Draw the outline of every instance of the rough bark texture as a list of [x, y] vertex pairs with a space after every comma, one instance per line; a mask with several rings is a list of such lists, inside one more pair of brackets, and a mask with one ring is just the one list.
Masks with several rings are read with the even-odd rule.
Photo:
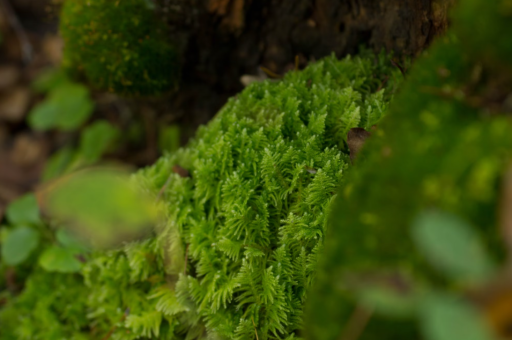
[[[175, 110], [202, 122], [206, 121], [228, 97], [241, 89], [240, 77], [245, 74], [258, 74], [259, 68], [263, 66], [276, 74], [282, 74], [295, 67], [296, 57], [301, 68], [309, 61], [334, 53], [340, 57], [350, 53], [356, 53], [360, 45], [365, 45], [377, 50], [393, 50], [402, 55], [415, 55], [421, 51], [437, 36], [444, 31], [448, 24], [447, 11], [453, 0], [232, 0], [158, 0], [162, 15], [168, 21], [173, 37], [183, 49], [183, 77], [181, 89]], [[205, 105], [209, 108], [201, 114]]]

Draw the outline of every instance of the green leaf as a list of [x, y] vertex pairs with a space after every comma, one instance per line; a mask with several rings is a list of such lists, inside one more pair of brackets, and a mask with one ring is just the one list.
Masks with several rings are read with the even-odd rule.
[[154, 200], [147, 197], [139, 191], [131, 184], [127, 175], [120, 171], [109, 169], [91, 169], [66, 176], [41, 193], [43, 202], [47, 202], [46, 210], [55, 218], [59, 219], [72, 229], [74, 234], [100, 247], [106, 247], [118, 245], [119, 243], [139, 238], [142, 236], [156, 224], [159, 211]]
[[97, 121], [86, 129], [81, 135], [80, 146], [80, 152], [83, 158], [89, 163], [93, 163], [99, 160], [102, 155], [108, 150], [119, 136], [119, 130], [107, 122], [105, 121]]
[[65, 84], [70, 82], [64, 71], [61, 69], [48, 69], [50, 70], [43, 71], [36, 79], [32, 84], [33, 89], [38, 92], [48, 92], [56, 88], [61, 86], [65, 86]]
[[41, 222], [40, 217], [40, 213], [38, 205], [36, 198], [33, 194], [28, 194], [19, 198], [11, 203], [7, 208], [6, 212], [6, 216], [8, 220], [12, 225], [21, 224], [37, 224]]
[[50, 157], [45, 166], [42, 177], [42, 181], [45, 182], [58, 177], [63, 174], [71, 163], [75, 154], [75, 150], [69, 147], [64, 147], [58, 151]]
[[56, 238], [59, 243], [60, 244], [64, 247], [73, 251], [76, 253], [79, 253], [87, 251], [87, 247], [85, 246], [83, 242], [82, 242], [74, 236], [68, 231], [61, 228], [56, 232]]
[[479, 237], [468, 223], [456, 216], [448, 213], [433, 210], [420, 213], [414, 221], [412, 227], [412, 237], [417, 247], [433, 266], [451, 278], [456, 280], [479, 281], [487, 279], [493, 272], [494, 268], [493, 264], [480, 241]]
[[9, 265], [17, 265], [23, 262], [37, 246], [39, 242], [39, 236], [38, 232], [31, 228], [26, 226], [19, 226], [21, 227], [14, 228], [7, 236], [2, 245], [2, 257], [5, 263]]
[[47, 99], [33, 108], [29, 115], [28, 121], [31, 127], [36, 130], [47, 130], [53, 128], [58, 128], [64, 130], [72, 130], [77, 128], [87, 120], [93, 112], [94, 106], [89, 97], [89, 93], [86, 87], [78, 84], [66, 83], [51, 91]]
[[417, 296], [412, 292], [403, 292], [401, 293], [388, 287], [380, 286], [369, 286], [359, 290], [359, 296], [362, 303], [363, 304], [380, 314], [388, 316], [399, 317], [405, 317], [414, 315], [415, 309], [417, 302]]
[[79, 271], [82, 267], [82, 263], [76, 258], [76, 252], [70, 249], [64, 248], [57, 246], [52, 246], [44, 251], [39, 260], [39, 264], [46, 270], [51, 272], [55, 272], [70, 273]]
[[29, 125], [35, 130], [43, 131], [47, 130], [56, 126], [56, 121], [58, 120], [60, 107], [59, 109], [58, 104], [52, 101], [47, 100], [42, 102], [37, 105], [29, 112], [28, 121]]
[[89, 90], [84, 86], [76, 84], [69, 84], [69, 85], [57, 88], [51, 95], [51, 100], [58, 104], [59, 110], [59, 118], [56, 122], [56, 127], [65, 130], [72, 130], [77, 128], [87, 120], [93, 112], [94, 106], [89, 97]]
[[472, 340], [495, 340], [485, 323], [483, 318], [473, 306], [466, 302], [449, 296], [433, 293], [426, 296], [419, 305], [420, 321], [421, 330], [426, 340], [453, 340], [457, 339]]

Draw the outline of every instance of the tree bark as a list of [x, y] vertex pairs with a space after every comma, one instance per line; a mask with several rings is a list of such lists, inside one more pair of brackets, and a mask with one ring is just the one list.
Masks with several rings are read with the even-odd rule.
[[[448, 27], [448, 9], [454, 0], [157, 0], [163, 17], [171, 29], [171, 39], [176, 42], [183, 54], [183, 76], [178, 111], [183, 110], [201, 121], [207, 121], [229, 95], [233, 95], [243, 88], [240, 79], [243, 74], [257, 75], [261, 65], [276, 74], [282, 74], [295, 67], [296, 56], [302, 68], [310, 61], [335, 53], [338, 57], [356, 53], [362, 44], [378, 51], [383, 48], [401, 55], [414, 56], [427, 47], [432, 40]], [[206, 104], [215, 111], [200, 115], [201, 107]]]

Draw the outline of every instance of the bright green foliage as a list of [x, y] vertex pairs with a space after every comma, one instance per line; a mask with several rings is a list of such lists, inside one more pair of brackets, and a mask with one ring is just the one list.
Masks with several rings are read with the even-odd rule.
[[9, 299], [0, 311], [1, 339], [32, 340], [63, 339], [71, 339], [75, 340], [92, 339], [80, 331], [88, 326], [89, 322], [85, 308], [85, 304], [88, 298], [82, 278], [77, 275], [50, 273], [35, 267], [25, 284], [23, 292], [14, 300]]
[[85, 163], [92, 164], [100, 160], [102, 155], [111, 148], [114, 142], [119, 138], [120, 132], [118, 129], [106, 121], [102, 120], [98, 120], [84, 130], [81, 135], [79, 151]]
[[35, 91], [47, 94], [45, 99], [34, 107], [28, 116], [28, 123], [34, 130], [44, 130], [55, 129], [72, 132], [81, 130], [79, 145], [77, 149], [67, 146], [55, 153], [48, 161], [42, 176], [43, 181], [55, 178], [67, 172], [80, 168], [98, 163], [104, 154], [112, 150], [120, 136], [118, 129], [106, 121], [98, 119], [88, 126], [83, 126], [93, 113], [94, 105], [90, 98], [90, 92], [85, 86], [75, 82], [61, 69], [49, 69], [39, 75], [32, 85]]
[[84, 86], [71, 81], [61, 70], [57, 69], [55, 70], [49, 70], [41, 74], [32, 85], [36, 91], [46, 93], [47, 97], [33, 108], [29, 114], [28, 121], [29, 125], [35, 130], [45, 131], [51, 129], [58, 129], [66, 131], [77, 129], [90, 117], [94, 109], [94, 105], [90, 98], [89, 90]]
[[66, 0], [62, 8], [60, 30], [65, 43], [64, 54], [64, 66], [78, 74], [83, 73], [92, 86], [121, 94], [140, 96], [157, 94], [171, 90], [176, 86], [179, 70], [177, 51], [167, 41], [165, 25], [156, 16], [150, 0]]
[[[83, 266], [76, 256], [85, 250], [60, 230], [54, 236], [49, 229], [42, 224], [34, 196], [23, 197], [9, 206], [10, 217], [9, 221], [11, 225], [1, 227], [0, 232], [1, 249], [0, 268], [0, 339], [41, 339], [88, 339], [82, 332], [88, 324], [86, 308], [87, 290], [80, 275], [63, 275], [54, 272], [50, 273], [38, 267], [37, 263], [42, 261], [42, 267], [54, 271], [70, 272]], [[59, 249], [59, 253], [51, 256], [43, 255], [53, 249]], [[17, 295], [17, 290], [23, 288], [22, 294]]]
[[[481, 237], [486, 248], [492, 250], [493, 259], [503, 256], [496, 225], [501, 175], [512, 158], [512, 123], [509, 117], [502, 115], [491, 100], [487, 101], [486, 93], [496, 79], [502, 79], [503, 72], [496, 72], [496, 65], [487, 64], [486, 59], [476, 57], [462, 40], [477, 36], [491, 26], [500, 22], [498, 17], [478, 24], [478, 13], [471, 17], [475, 21], [471, 35], [459, 38], [451, 32], [440, 40], [415, 63], [399, 95], [395, 98], [388, 117], [384, 119], [379, 129], [362, 150], [360, 163], [347, 174], [345, 185], [333, 206], [321, 272], [308, 308], [306, 320], [308, 338], [318, 340], [337, 339], [354, 311], [356, 300], [346, 278], [355, 275], [369, 275], [383, 271], [404, 271], [419, 281], [446, 287], [449, 281], [430, 266], [430, 259], [419, 252], [410, 231], [416, 217], [426, 209], [436, 208], [458, 216], [472, 225], [478, 226], [477, 236]], [[417, 326], [409, 320], [397, 320], [388, 316], [375, 315], [359, 339], [416, 339], [420, 337]], [[461, 1], [461, 10], [454, 17], [464, 16], [471, 3], [495, 13], [495, 5], [506, 2], [468, 1]], [[444, 257], [443, 261], [450, 261], [450, 266], [435, 263], [445, 270], [453, 270], [451, 278], [463, 270], [458, 259]], [[512, 31], [503, 25], [499, 37], [493, 35], [485, 36], [489, 44], [511, 35]], [[453, 244], [452, 257], [465, 250], [460, 244]], [[474, 272], [457, 284], [474, 284]], [[447, 255], [446, 249], [437, 249], [435, 256]], [[499, 91], [509, 94], [511, 87], [501, 87]], [[486, 51], [488, 45], [478, 45], [478, 49]], [[442, 243], [443, 234], [438, 233], [438, 242]], [[462, 21], [455, 21], [454, 26], [462, 25]], [[495, 48], [507, 52], [497, 44]], [[456, 231], [446, 231], [450, 236]]]
[[37, 232], [31, 228], [26, 226], [18, 226], [18, 227], [10, 231], [2, 243], [1, 254], [4, 262], [9, 265], [17, 265], [23, 262], [37, 246], [39, 240], [39, 236]]
[[90, 116], [93, 112], [94, 108], [94, 104], [90, 99], [89, 90], [84, 86], [71, 81], [61, 69], [50, 69], [40, 75], [33, 84], [34, 90], [47, 94], [47, 97], [33, 108], [29, 114], [28, 122], [33, 129], [42, 131], [56, 128], [62, 130], [73, 130], [79, 128]]
[[74, 233], [98, 248], [113, 247], [132, 240], [140, 238], [147, 233], [148, 229], [158, 221], [159, 210], [153, 199], [143, 195], [130, 181], [126, 173], [113, 169], [99, 169], [86, 170], [66, 176], [41, 193], [47, 212], [58, 221], [66, 222], [65, 228], [72, 229]]
[[[332, 57], [320, 61], [299, 72], [288, 73], [282, 81], [255, 83], [229, 102], [209, 125], [200, 129], [196, 138], [189, 146], [161, 159], [153, 166], [138, 173], [135, 179], [164, 205], [168, 218], [157, 227], [157, 236], [143, 241], [130, 243], [118, 250], [91, 252], [81, 272], [84, 278], [86, 302], [79, 300], [74, 307], [85, 310], [92, 339], [102, 338], [111, 331], [111, 339], [157, 338], [162, 339], [195, 339], [207, 337], [222, 339], [294, 339], [302, 327], [302, 307], [315, 276], [317, 257], [322, 247], [327, 217], [334, 194], [350, 162], [345, 142], [347, 133], [353, 127], [372, 127], [386, 112], [388, 101], [401, 76], [383, 55], [349, 58], [339, 61]], [[0, 320], [19, 312], [15, 307], [0, 313]], [[188, 170], [192, 176], [179, 176], [176, 165]]]
[[[326, 218], [334, 193], [348, 164], [347, 155], [342, 150], [348, 129], [358, 126], [373, 126], [384, 112], [383, 92], [373, 93], [382, 81], [371, 76], [378, 73], [372, 61], [358, 58], [338, 62], [333, 58], [328, 58], [300, 72], [291, 73], [280, 83], [257, 83], [229, 102], [189, 148], [169, 159], [164, 159], [152, 169], [146, 171], [145, 176], [153, 181], [155, 189], [161, 187], [172, 165], [176, 163], [190, 170], [193, 178], [183, 178], [176, 174], [171, 175], [165, 198], [169, 205], [169, 223], [160, 236], [163, 240], [180, 236], [181, 242], [171, 242], [171, 260], [179, 277], [176, 290], [178, 297], [189, 300], [195, 310], [206, 324], [206, 330], [209, 334], [229, 339], [255, 339], [257, 331], [259, 339], [292, 338], [302, 326], [302, 306], [314, 276], [317, 258], [323, 242]], [[188, 266], [178, 265], [182, 256], [187, 256]]]
[[36, 197], [32, 194], [28, 194], [21, 197], [10, 203], [6, 210], [6, 216], [8, 221], [12, 224], [35, 224], [40, 223], [39, 208], [37, 204]]

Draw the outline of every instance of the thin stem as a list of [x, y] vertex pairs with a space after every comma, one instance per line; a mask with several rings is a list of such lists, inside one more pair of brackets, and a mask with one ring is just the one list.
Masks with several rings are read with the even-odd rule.
[[254, 327], [256, 338], [256, 340], [260, 340], [259, 339], [255, 323], [253, 317], [251, 317], [252, 322]]
[[359, 338], [366, 327], [373, 313], [373, 310], [370, 310], [360, 305], [358, 305], [352, 314], [346, 326], [339, 339], [340, 340], [356, 340]]

